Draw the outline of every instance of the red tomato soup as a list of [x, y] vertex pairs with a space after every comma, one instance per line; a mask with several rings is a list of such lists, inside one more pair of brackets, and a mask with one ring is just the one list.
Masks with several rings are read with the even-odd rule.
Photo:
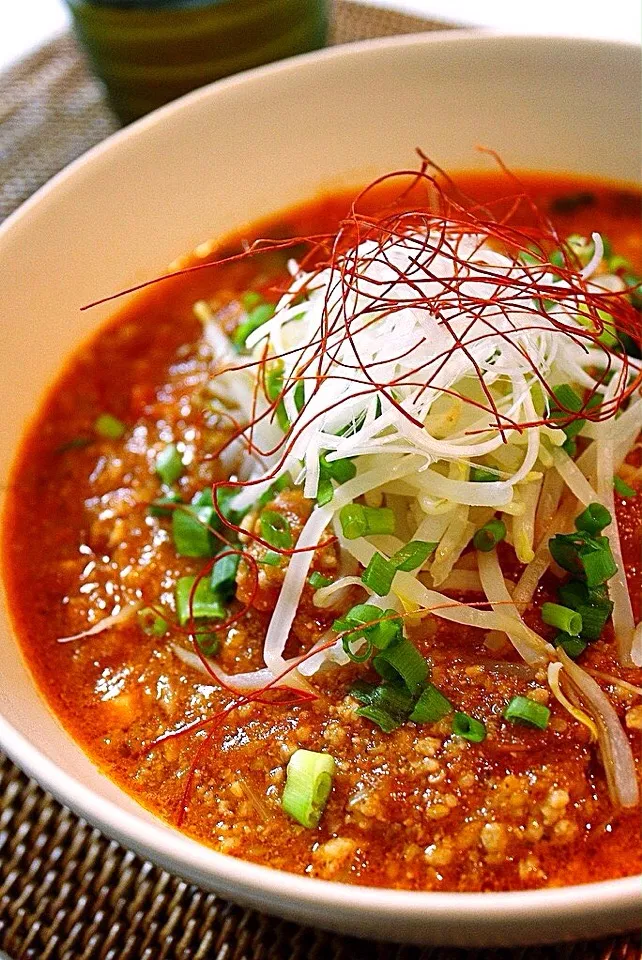
[[[184, 260], [183, 267], [221, 261], [148, 286], [68, 360], [21, 443], [4, 518], [4, 575], [17, 636], [31, 671], [52, 710], [101, 770], [151, 811], [220, 852], [296, 873], [364, 885], [442, 891], [515, 890], [604, 880], [640, 872], [640, 748], [642, 672], [639, 668], [642, 518], [639, 369], [640, 194], [618, 185], [565, 176], [461, 174], [441, 198], [430, 182], [390, 179], [352, 204], [353, 194], [324, 195]], [[319, 669], [297, 669], [316, 644]], [[256, 238], [271, 238], [251, 255], [243, 252]]]

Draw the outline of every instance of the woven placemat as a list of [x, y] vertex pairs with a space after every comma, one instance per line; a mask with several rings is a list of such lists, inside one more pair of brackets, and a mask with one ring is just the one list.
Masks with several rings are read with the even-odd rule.
[[[245, 910], [174, 877], [111, 842], [55, 801], [0, 753], [0, 947], [14, 960], [229, 960], [453, 960], [640, 960], [642, 951], [638, 934], [591, 943], [504, 951], [466, 951], [438, 948], [397, 947], [319, 932]], [[62, 167], [116, 129], [118, 123], [106, 105], [101, 87], [88, 73], [74, 40], [68, 34], [51, 42], [0, 77], [0, 221]], [[335, 4], [332, 43], [441, 28], [443, 24], [340, 0]]]

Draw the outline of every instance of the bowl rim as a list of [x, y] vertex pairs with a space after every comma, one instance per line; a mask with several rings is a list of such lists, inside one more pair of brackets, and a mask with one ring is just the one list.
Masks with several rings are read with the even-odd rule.
[[[62, 769], [0, 714], [0, 746], [17, 765], [60, 802], [122, 844], [184, 876], [207, 878], [215, 889], [218, 882], [224, 896], [272, 895], [268, 912], [277, 898], [302, 908], [344, 906], [349, 898], [349, 909], [377, 915], [382, 920], [403, 917], [405, 921], [447, 918], [451, 924], [472, 918], [482, 928], [496, 921], [535, 920], [540, 921], [596, 911], [602, 914], [616, 908], [620, 914], [642, 906], [642, 874], [569, 886], [530, 890], [474, 892], [417, 891], [358, 885], [307, 877], [222, 854], [190, 838], [159, 818], [150, 821], [151, 812], [139, 804], [146, 817], [123, 809], [111, 799], [101, 796]], [[191, 92], [110, 135], [60, 171], [6, 218], [0, 228], [0, 241], [79, 171], [113, 150], [200, 101], [264, 75], [295, 73], [302, 65], [354, 57], [368, 50], [449, 44], [477, 46], [508, 44], [549, 47], [575, 45], [588, 49], [609, 48], [638, 51], [641, 45], [633, 40], [592, 38], [542, 34], [526, 35], [515, 32], [447, 28], [439, 30], [358, 41], [308, 53], [239, 73]], [[23, 651], [12, 629], [21, 657]], [[138, 802], [122, 791], [134, 803]]]

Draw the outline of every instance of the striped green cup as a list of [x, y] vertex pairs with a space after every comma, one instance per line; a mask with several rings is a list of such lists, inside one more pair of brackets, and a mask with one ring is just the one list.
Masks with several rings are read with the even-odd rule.
[[113, 106], [121, 120], [126, 123], [191, 90], [221, 77], [276, 60], [322, 47], [326, 43], [330, 0], [66, 0], [72, 12], [76, 34], [88, 53], [95, 72], [105, 83]]

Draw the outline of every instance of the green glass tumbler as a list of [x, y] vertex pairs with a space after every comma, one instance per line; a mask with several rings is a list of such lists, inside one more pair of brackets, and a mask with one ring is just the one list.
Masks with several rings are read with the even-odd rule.
[[72, 13], [75, 32], [88, 54], [95, 72], [104, 82], [114, 109], [122, 122], [127, 123], [199, 86], [243, 70], [324, 46], [327, 39], [330, 0], [66, 0]]

